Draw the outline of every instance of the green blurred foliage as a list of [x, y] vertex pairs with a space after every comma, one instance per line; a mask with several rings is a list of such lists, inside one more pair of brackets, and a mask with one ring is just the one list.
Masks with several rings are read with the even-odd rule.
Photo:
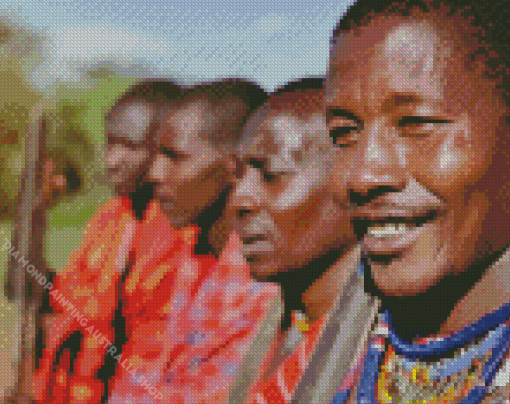
[[23, 168], [23, 139], [31, 111], [43, 97], [42, 93], [33, 88], [26, 79], [27, 64], [33, 66], [37, 63], [38, 56], [34, 51], [43, 39], [21, 27], [6, 17], [0, 17], [0, 154], [0, 219], [12, 219], [15, 211], [19, 177]]
[[70, 161], [80, 175], [82, 186], [76, 195], [62, 197], [58, 204], [49, 212], [49, 225], [45, 242], [45, 255], [50, 266], [58, 270], [65, 265], [71, 251], [78, 247], [83, 235], [83, 228], [99, 206], [113, 196], [104, 171], [104, 117], [126, 89], [138, 80], [133, 77], [121, 77], [112, 70], [87, 73], [81, 82], [61, 82], [43, 91], [32, 86], [28, 76], [41, 60], [40, 50], [45, 38], [9, 18], [0, 15], [0, 224], [2, 239], [9, 238], [16, 212], [19, 180], [24, 167], [24, 145], [28, 130], [28, 124], [44, 111], [47, 122], [47, 154], [61, 167]]

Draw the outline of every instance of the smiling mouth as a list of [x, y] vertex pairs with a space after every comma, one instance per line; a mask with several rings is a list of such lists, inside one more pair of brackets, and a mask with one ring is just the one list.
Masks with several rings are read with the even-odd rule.
[[437, 219], [437, 210], [431, 210], [424, 215], [407, 217], [403, 216], [391, 215], [374, 219], [356, 218], [353, 223], [355, 232], [360, 239], [366, 236], [378, 238], [398, 237], [425, 225], [427, 223]]
[[364, 217], [359, 217], [353, 220], [354, 230], [359, 240], [363, 241], [366, 253], [376, 258], [401, 256], [402, 252], [412, 246], [426, 229], [430, 223], [431, 224], [438, 218], [438, 210], [429, 210], [417, 215], [399, 215], [399, 212], [390, 213], [385, 215], [371, 212]]

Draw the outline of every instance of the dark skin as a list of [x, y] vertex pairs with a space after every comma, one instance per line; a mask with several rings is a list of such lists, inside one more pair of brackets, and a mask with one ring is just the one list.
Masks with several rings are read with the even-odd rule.
[[[342, 48], [337, 44], [333, 50], [328, 82], [327, 111], [328, 129], [338, 148], [336, 162], [338, 175], [331, 179], [337, 195], [348, 195], [354, 222], [368, 256], [367, 287], [379, 296], [393, 316], [392, 323], [401, 337], [409, 340], [437, 333], [455, 332], [472, 323], [489, 311], [495, 310], [510, 299], [510, 290], [495, 285], [506, 284], [492, 264], [508, 248], [510, 214], [501, 193], [509, 189], [509, 177], [500, 174], [508, 171], [509, 163], [504, 146], [510, 132], [505, 119], [510, 111], [496, 88], [496, 83], [485, 76], [486, 67], [481, 61], [469, 62], [469, 55], [477, 44], [465, 42], [465, 23], [439, 9], [427, 14], [414, 10], [409, 17], [376, 17], [366, 26], [342, 36]], [[483, 292], [490, 287], [492, 293]]]
[[[148, 171], [147, 180], [154, 185], [154, 198], [160, 202], [162, 209], [175, 227], [198, 226], [201, 230], [195, 252], [202, 254], [215, 252], [209, 241], [209, 233], [222, 214], [233, 178], [233, 156], [213, 144], [209, 139], [213, 132], [222, 129], [211, 123], [211, 107], [205, 99], [178, 105], [162, 114], [160, 125], [155, 135], [151, 158], [152, 162]], [[223, 242], [219, 241], [214, 245], [221, 246]]]
[[303, 310], [313, 322], [327, 313], [342, 284], [339, 260], [355, 242], [349, 222], [342, 210], [334, 206], [324, 178], [327, 167], [328, 154], [331, 149], [320, 110], [323, 93], [319, 89], [304, 93], [292, 93], [274, 96], [269, 102], [251, 117], [245, 128], [245, 139], [239, 147], [237, 180], [235, 190], [232, 195], [230, 206], [236, 213], [235, 227], [243, 242], [243, 254], [249, 263], [252, 276], [257, 279], [279, 283], [283, 289], [285, 308], [284, 329], [290, 325], [291, 310]]
[[[149, 154], [145, 140], [150, 133], [154, 113], [152, 105], [143, 99], [139, 99], [134, 102], [120, 101], [115, 108], [107, 125], [107, 143], [105, 159], [107, 168], [117, 195], [129, 195], [133, 202], [133, 209], [140, 219], [151, 192], [151, 187], [141, 183], [142, 174]], [[67, 178], [52, 160], [46, 160], [42, 166], [42, 178], [39, 201], [37, 205], [35, 214], [39, 219], [39, 226], [33, 226], [34, 251], [42, 251], [43, 236], [45, 228], [44, 223], [46, 213], [56, 202], [58, 198], [66, 193], [67, 185]], [[68, 350], [71, 354], [71, 370], [80, 345], [80, 335], [76, 334], [65, 343], [57, 357], [57, 365], [62, 353]], [[120, 348], [124, 337], [121, 325], [122, 318], [118, 310], [115, 319], [116, 325], [116, 343]], [[105, 381], [114, 371], [115, 363], [110, 362], [111, 357], [107, 356], [107, 365], [101, 370], [100, 375]], [[46, 330], [50, 330], [55, 316], [47, 315], [42, 317], [40, 327]], [[40, 253], [35, 259], [30, 261], [38, 268], [45, 268]], [[37, 352], [40, 356], [44, 337], [40, 332], [37, 342], [38, 346]], [[42, 313], [48, 313], [48, 295], [46, 294], [43, 304]]]
[[150, 151], [148, 142], [152, 137], [157, 125], [155, 118], [157, 107], [147, 100], [140, 98], [131, 100], [121, 100], [115, 107], [106, 123], [107, 141], [105, 153], [105, 159], [109, 182], [114, 185], [116, 195], [132, 195], [141, 184], [141, 178], [148, 165]]

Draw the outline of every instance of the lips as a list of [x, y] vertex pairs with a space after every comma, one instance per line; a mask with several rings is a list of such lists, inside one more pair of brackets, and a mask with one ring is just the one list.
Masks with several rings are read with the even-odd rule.
[[369, 255], [378, 256], [387, 256], [389, 255], [398, 256], [415, 244], [419, 237], [427, 231], [436, 222], [438, 215], [438, 211], [437, 207], [413, 206], [387, 209], [356, 209], [354, 212], [354, 228], [359, 238], [363, 240], [365, 250]]
[[273, 247], [269, 240], [265, 236], [259, 235], [250, 235], [242, 237], [243, 248], [243, 252], [246, 258], [254, 258], [260, 255], [269, 253], [273, 251]]

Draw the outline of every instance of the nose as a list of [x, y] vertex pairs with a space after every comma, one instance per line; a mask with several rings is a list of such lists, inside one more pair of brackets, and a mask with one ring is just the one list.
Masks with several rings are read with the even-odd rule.
[[369, 125], [365, 126], [364, 135], [357, 146], [357, 151], [354, 155], [354, 160], [349, 168], [347, 183], [351, 204], [362, 205], [388, 192], [398, 192], [403, 190], [407, 183], [405, 171], [405, 158], [404, 151], [389, 127], [382, 122], [375, 122]]
[[126, 159], [127, 153], [125, 149], [125, 148], [120, 147], [116, 146], [108, 146], [105, 159], [106, 165], [109, 168], [114, 168], [116, 167]]
[[169, 164], [166, 160], [165, 156], [159, 154], [153, 157], [153, 161], [149, 168], [148, 179], [151, 182], [155, 182], [155, 183], [164, 181], [166, 175], [169, 173], [170, 169]]
[[261, 196], [262, 191], [261, 186], [260, 175], [257, 170], [252, 167], [248, 167], [243, 176], [237, 180], [233, 194], [231, 203], [238, 219], [242, 219], [251, 213], [256, 212], [260, 208]]

